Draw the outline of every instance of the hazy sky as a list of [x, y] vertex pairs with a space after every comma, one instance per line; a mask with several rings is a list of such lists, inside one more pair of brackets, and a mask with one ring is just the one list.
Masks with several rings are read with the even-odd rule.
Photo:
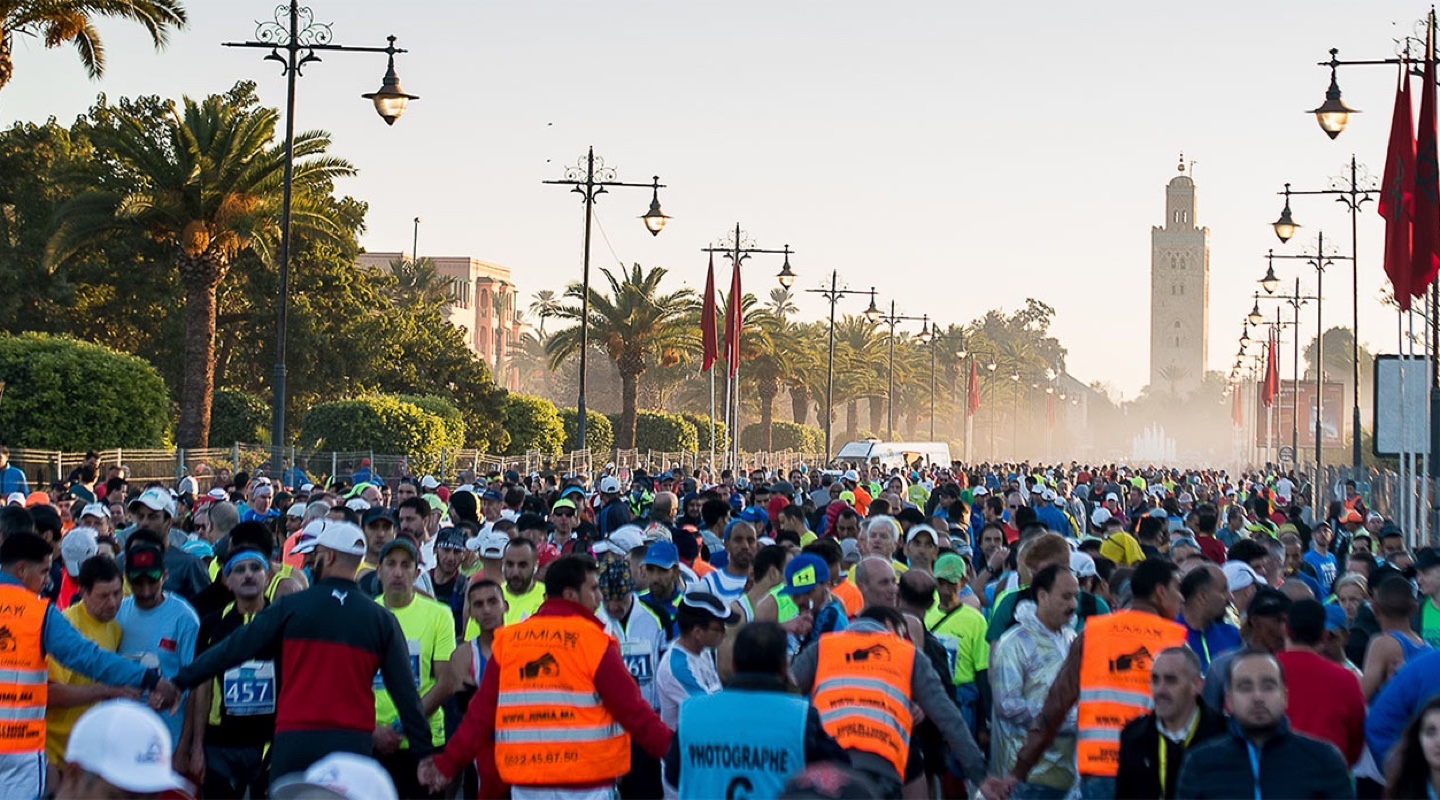
[[[1337, 141], [1329, 141], [1306, 111], [1323, 101], [1329, 47], [1352, 59], [1384, 58], [1429, 6], [1389, 1], [1001, 3], [749, 0], [666, 2], [315, 0], [316, 18], [331, 21], [337, 44], [380, 45], [391, 32], [412, 51], [397, 64], [404, 88], [423, 97], [390, 129], [358, 95], [378, 87], [384, 56], [333, 54], [308, 67], [300, 84], [297, 128], [332, 131], [336, 151], [361, 169], [341, 190], [370, 202], [366, 248], [409, 251], [413, 217], [421, 216], [421, 255], [469, 255], [511, 266], [524, 297], [580, 277], [581, 223], [577, 196], [539, 181], [559, 177], [591, 143], [627, 182], [662, 176], [669, 228], [653, 240], [639, 222], [649, 191], [619, 189], [601, 199], [593, 263], [663, 265], [680, 281], [704, 285], [704, 246], [738, 223], [764, 248], [791, 244], [799, 289], [816, 287], [836, 268], [850, 288], [876, 287], [904, 313], [963, 323], [996, 306], [1012, 310], [1033, 296], [1056, 308], [1055, 333], [1069, 349], [1069, 370], [1083, 381], [1105, 380], [1132, 397], [1147, 380], [1150, 226], [1163, 223], [1164, 191], [1180, 151], [1195, 162], [1199, 223], [1211, 228], [1210, 368], [1227, 371], [1268, 249], [1296, 253], [1323, 227], [1348, 254], [1349, 214], [1329, 198], [1297, 198], [1293, 212], [1305, 231], [1283, 249], [1270, 231], [1282, 183], [1325, 189], [1354, 151], [1378, 181], [1383, 169], [1395, 74], [1386, 67], [1352, 67], [1340, 73], [1346, 101], [1363, 111]], [[220, 42], [249, 39], [274, 1], [187, 0], [192, 25], [156, 55], [133, 26], [102, 23], [111, 62], [105, 81], [88, 82], [72, 50], [45, 51], [35, 40], [16, 40], [16, 80], [0, 94], [0, 121], [72, 119], [98, 94], [206, 95], [251, 78], [268, 104], [283, 104], [284, 81], [262, 52], [221, 48]], [[1382, 223], [1370, 203], [1360, 226], [1361, 341], [1385, 353], [1395, 350], [1395, 316], [1380, 305]], [[1350, 322], [1351, 277], [1345, 263], [1326, 280], [1326, 326]], [[746, 265], [746, 290], [767, 295], [780, 262], [758, 256]], [[821, 319], [825, 301], [802, 294], [802, 313]], [[1290, 261], [1277, 270], [1288, 280], [1301, 268], [1313, 288], [1313, 270]], [[1301, 337], [1314, 336], [1313, 309], [1308, 309]], [[841, 308], [858, 313], [864, 299], [851, 297]]]

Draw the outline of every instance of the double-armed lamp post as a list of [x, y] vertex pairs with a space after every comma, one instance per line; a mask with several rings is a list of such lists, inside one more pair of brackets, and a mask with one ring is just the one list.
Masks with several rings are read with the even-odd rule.
[[805, 289], [806, 293], [819, 294], [827, 300], [830, 308], [828, 332], [826, 399], [824, 423], [826, 463], [833, 457], [832, 437], [834, 392], [835, 322], [836, 306], [841, 297], [855, 295], [868, 295], [871, 300], [863, 316], [873, 325], [879, 320], [881, 313], [875, 303], [876, 291], [872, 286], [868, 291], [844, 289], [840, 288], [838, 282], [838, 271], [832, 270], [832, 280], [829, 288]]
[[273, 19], [257, 24], [254, 41], [226, 42], [223, 46], [270, 50], [263, 60], [279, 62], [287, 82], [281, 221], [281, 239], [278, 254], [278, 294], [276, 331], [277, 343], [272, 389], [272, 471], [277, 477], [283, 473], [287, 388], [287, 368], [286, 364], [289, 276], [294, 165], [296, 82], [306, 64], [321, 62], [321, 52], [385, 53], [389, 63], [379, 89], [360, 96], [372, 102], [378, 114], [390, 125], [400, 118], [411, 100], [419, 98], [402, 90], [395, 68], [395, 54], [408, 52], [395, 46], [396, 36], [389, 36], [385, 47], [357, 47], [334, 44], [330, 24], [316, 22], [311, 9], [291, 0], [277, 8]]
[[895, 329], [900, 322], [911, 321], [921, 321], [926, 324], [916, 339], [923, 345], [929, 343], [931, 336], [928, 324], [928, 315], [920, 317], [899, 315], [896, 311], [895, 300], [890, 302], [890, 314], [877, 317], [878, 321], [888, 326], [889, 330], [888, 359], [888, 377], [886, 401], [887, 411], [887, 439], [894, 440], [894, 363]]

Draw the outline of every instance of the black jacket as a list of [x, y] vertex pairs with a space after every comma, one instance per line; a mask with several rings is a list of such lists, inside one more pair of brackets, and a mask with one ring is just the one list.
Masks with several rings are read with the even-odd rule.
[[1175, 798], [1182, 764], [1187, 752], [1227, 731], [1224, 717], [1200, 702], [1198, 706], [1200, 716], [1195, 731], [1188, 745], [1174, 743], [1166, 739], [1165, 770], [1163, 793], [1159, 772], [1160, 735], [1158, 730], [1156, 715], [1152, 713], [1136, 718], [1124, 726], [1120, 736], [1120, 751], [1115, 793], [1116, 800], [1151, 800], [1162, 796], [1168, 800]]
[[[1291, 731], [1287, 720], [1258, 753], [1259, 796], [1265, 798], [1356, 798], [1346, 762], [1334, 745]], [[1179, 776], [1176, 797], [1186, 800], [1193, 798], [1253, 798], [1257, 796], [1255, 775], [1250, 757], [1250, 744], [1232, 720], [1225, 733], [1188, 752]]]

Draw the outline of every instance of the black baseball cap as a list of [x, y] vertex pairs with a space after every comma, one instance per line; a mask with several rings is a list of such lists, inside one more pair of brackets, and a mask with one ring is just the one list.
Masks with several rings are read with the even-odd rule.
[[1280, 590], [1269, 587], [1262, 587], [1257, 590], [1248, 607], [1247, 614], [1251, 617], [1259, 616], [1274, 617], [1288, 613], [1292, 603], [1291, 599]]
[[1425, 547], [1417, 551], [1415, 555], [1414, 567], [1417, 571], [1421, 571], [1440, 566], [1440, 548], [1432, 547]]
[[455, 527], [444, 527], [437, 532], [435, 548], [442, 549], [465, 550], [467, 538], [465, 532]]
[[394, 514], [387, 508], [380, 506], [367, 509], [364, 513], [362, 519], [362, 525], [367, 526], [377, 521], [387, 521], [393, 526], [397, 524]]

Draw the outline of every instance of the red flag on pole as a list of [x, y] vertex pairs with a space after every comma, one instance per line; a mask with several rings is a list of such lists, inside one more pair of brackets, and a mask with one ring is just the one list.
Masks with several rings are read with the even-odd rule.
[[1270, 335], [1265, 372], [1263, 380], [1261, 400], [1266, 408], [1272, 407], [1279, 392], [1279, 378], [1277, 360], [1277, 351], [1278, 341], [1275, 335]]
[[703, 300], [701, 321], [702, 333], [703, 360], [702, 371], [707, 372], [711, 370], [719, 354], [715, 294], [715, 287], [713, 257], [712, 252], [709, 262]]
[[1434, 17], [1432, 12], [1426, 47], [1426, 56], [1421, 89], [1422, 94], [1417, 135], [1410, 283], [1409, 292], [1412, 296], [1422, 296], [1440, 271], [1440, 255], [1437, 251], [1437, 237], [1440, 233], [1440, 164], [1437, 164]]
[[1408, 75], [1408, 63], [1401, 62], [1384, 175], [1378, 206], [1379, 213], [1386, 221], [1384, 269], [1393, 287], [1396, 300], [1401, 310], [1408, 310], [1411, 304], [1411, 276], [1411, 222], [1414, 211], [1415, 154], [1416, 149]]
[[968, 381], [967, 404], [967, 415], [974, 417], [980, 406], [980, 400], [977, 367], [972, 359]]
[[737, 376], [740, 357], [740, 337], [742, 325], [742, 294], [739, 262], [735, 261], [733, 265], [730, 293], [727, 299], [725, 356], [728, 364], [729, 378]]

